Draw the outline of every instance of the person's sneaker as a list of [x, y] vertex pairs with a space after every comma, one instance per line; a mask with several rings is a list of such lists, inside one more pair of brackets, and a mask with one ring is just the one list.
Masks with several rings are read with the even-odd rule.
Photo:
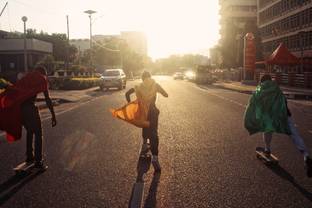
[[161, 172], [161, 167], [157, 156], [152, 156], [152, 161], [151, 161], [154, 168], [154, 171], [157, 172]]
[[35, 162], [35, 166], [34, 167], [43, 171], [44, 171], [49, 167], [42, 161], [40, 162]]
[[34, 163], [34, 159], [32, 158], [27, 158], [25, 161], [27, 165], [29, 165], [33, 163]]
[[312, 159], [310, 157], [306, 157], [305, 160], [305, 168], [307, 176], [307, 177], [311, 178], [309, 177], [312, 177]]

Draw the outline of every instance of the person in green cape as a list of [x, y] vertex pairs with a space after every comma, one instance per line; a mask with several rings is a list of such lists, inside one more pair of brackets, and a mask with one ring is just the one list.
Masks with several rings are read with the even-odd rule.
[[257, 87], [256, 92], [252, 96], [249, 101], [245, 114], [244, 123], [245, 127], [251, 135], [259, 132], [263, 133], [264, 148], [265, 154], [270, 155], [271, 153], [271, 145], [272, 137], [273, 133], [280, 133], [289, 135], [293, 143], [300, 152], [303, 155], [306, 173], [308, 177], [312, 177], [312, 159], [310, 158], [308, 149], [306, 147], [302, 138], [299, 134], [293, 122], [291, 117], [291, 113], [287, 105], [287, 100], [279, 87], [276, 82], [272, 81], [271, 75], [266, 74], [261, 78], [260, 83]]

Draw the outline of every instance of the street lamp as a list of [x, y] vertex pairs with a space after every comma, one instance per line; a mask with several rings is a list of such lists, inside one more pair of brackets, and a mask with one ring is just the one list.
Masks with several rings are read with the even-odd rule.
[[24, 16], [23, 15], [22, 20], [24, 24], [24, 71], [26, 72], [28, 71], [27, 56], [27, 50], [26, 35], [26, 21], [28, 20], [26, 16]]
[[96, 13], [97, 12], [92, 10], [88, 10], [83, 12], [89, 15], [90, 23], [90, 66], [92, 66], [92, 14]]

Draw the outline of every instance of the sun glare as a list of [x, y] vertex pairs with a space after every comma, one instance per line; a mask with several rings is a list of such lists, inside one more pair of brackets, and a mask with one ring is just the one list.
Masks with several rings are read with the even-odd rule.
[[[92, 0], [87, 2], [83, 0], [70, 0], [66, 1], [58, 0], [51, 1], [35, 0], [29, 1], [23, 0], [19, 1], [12, 1], [2, 17], [1, 24], [1, 29], [23, 31], [19, 13], [30, 18], [26, 25], [31, 28], [35, 28], [39, 31], [44, 31], [49, 33], [62, 32], [66, 33], [66, 25], [65, 16], [69, 14], [70, 24], [70, 38], [89, 38], [88, 17], [82, 12], [88, 9], [98, 11], [93, 16], [93, 34], [117, 34], [121, 31], [129, 30], [134, 31], [143, 31], [147, 35], [148, 41], [148, 54], [154, 59], [168, 56], [172, 54], [191, 53], [199, 53], [208, 54], [208, 49], [217, 43], [219, 36], [219, 20], [218, 11], [219, 9], [218, 0], [116, 0]], [[11, 11], [15, 10], [14, 15]]]
[[174, 53], [178, 54], [189, 53], [202, 53], [206, 51], [208, 54], [208, 49], [217, 43], [219, 30], [218, 19], [218, 0], [213, 0], [209, 1], [205, 0], [195, 0], [191, 1], [187, 0], [174, 0], [166, 1], [162, 0], [160, 1], [156, 1], [148, 6], [146, 10], [148, 12], [144, 18], [143, 29], [147, 35], [149, 46], [149, 55], [154, 58], [164, 57]]

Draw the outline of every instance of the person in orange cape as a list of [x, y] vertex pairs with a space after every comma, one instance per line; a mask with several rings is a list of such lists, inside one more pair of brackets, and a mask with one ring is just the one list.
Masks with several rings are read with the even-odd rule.
[[[142, 152], [147, 151], [148, 147], [147, 141], [149, 140], [151, 148], [152, 156], [152, 163], [156, 172], [162, 171], [160, 165], [158, 158], [158, 148], [159, 144], [158, 131], [158, 123], [159, 111], [157, 107], [156, 108], [157, 93], [161, 93], [164, 97], [168, 97], [167, 93], [155, 80], [151, 78], [151, 74], [146, 71], [142, 73], [142, 83], [135, 87], [128, 90], [125, 95], [128, 102], [128, 104], [119, 109], [112, 110], [112, 114], [116, 117], [132, 124], [138, 127], [142, 128], [142, 135], [143, 139]], [[130, 95], [135, 93], [137, 98], [136, 100], [131, 102]]]
[[[26, 73], [25, 75], [12, 86], [7, 87], [6, 91], [0, 95], [0, 129], [6, 132], [8, 141], [12, 142], [20, 139], [22, 135], [22, 126], [24, 126], [27, 133], [26, 162], [30, 163], [35, 162], [35, 166], [44, 168], [42, 156], [42, 132], [41, 121], [38, 108], [36, 107], [35, 102], [38, 93], [44, 92], [46, 103], [52, 114], [52, 126], [56, 126], [56, 119], [51, 99], [50, 99], [48, 91], [48, 85], [45, 68], [41, 67], [37, 67], [34, 71]], [[33, 135], [35, 135], [35, 156], [33, 153]]]

